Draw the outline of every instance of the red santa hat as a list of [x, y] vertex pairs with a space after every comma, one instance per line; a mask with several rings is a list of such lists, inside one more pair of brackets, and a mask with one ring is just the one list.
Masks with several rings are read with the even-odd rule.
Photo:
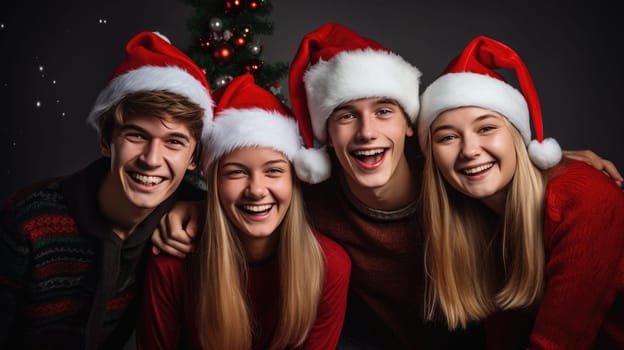
[[225, 86], [215, 91], [214, 95], [216, 102], [214, 125], [212, 132], [204, 141], [204, 153], [202, 165], [205, 173], [208, 166], [222, 156], [239, 148], [256, 146], [263, 147], [269, 147], [284, 154], [291, 162], [299, 179], [309, 183], [320, 183], [330, 176], [330, 162], [326, 153], [315, 149], [307, 149], [304, 145], [297, 122], [278, 98], [268, 91], [255, 84], [253, 76], [249, 74], [243, 74], [230, 82]]
[[322, 144], [326, 143], [326, 121], [335, 108], [343, 103], [353, 100], [372, 97], [387, 97], [397, 100], [407, 114], [411, 121], [415, 122], [419, 109], [419, 95], [420, 71], [402, 58], [371, 39], [366, 38], [339, 24], [328, 23], [305, 36], [291, 65], [289, 76], [289, 89], [293, 111], [303, 128], [314, 132], [304, 133], [304, 141], [308, 147], [313, 146], [314, 138]]
[[[542, 169], [548, 169], [560, 161], [562, 154], [559, 144], [552, 138], [544, 139], [541, 108], [533, 81], [524, 63], [515, 51], [502, 43], [484, 36], [479, 36], [471, 41], [459, 56], [454, 59], [442, 74], [424, 92], [421, 99], [421, 109], [418, 121], [419, 142], [422, 150], [426, 151], [430, 125], [444, 111], [460, 107], [475, 106], [495, 111], [506, 117], [519, 131], [528, 147], [529, 156], [534, 164]], [[516, 75], [521, 92], [507, 83], [493, 70], [499, 68], [512, 69]], [[531, 141], [531, 119], [536, 136], [536, 140]]]
[[126, 45], [126, 57], [116, 68], [108, 84], [100, 93], [87, 119], [88, 123], [97, 128], [97, 119], [106, 111], [130, 93], [141, 91], [167, 91], [184, 96], [204, 109], [204, 119], [203, 134], [207, 134], [210, 130], [213, 113], [213, 103], [210, 93], [210, 87], [201, 69], [184, 53], [172, 45], [166, 37], [156, 32], [141, 32], [132, 38]]

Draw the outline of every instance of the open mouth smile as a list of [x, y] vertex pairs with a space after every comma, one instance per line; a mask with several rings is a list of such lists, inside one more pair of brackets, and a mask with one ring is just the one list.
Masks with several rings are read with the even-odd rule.
[[382, 160], [385, 154], [386, 150], [385, 148], [377, 148], [375, 149], [357, 150], [350, 153], [355, 157], [361, 162], [368, 164], [374, 164]]
[[464, 174], [467, 175], [475, 175], [488, 170], [494, 166], [494, 162], [486, 164], [484, 164], [476, 167], [470, 168], [461, 169], [460, 171]]
[[155, 186], [163, 182], [164, 178], [157, 176], [151, 176], [133, 172], [128, 172], [129, 176], [136, 182], [142, 185], [147, 186]]
[[255, 215], [269, 212], [272, 208], [274, 204], [255, 205], [245, 204], [247, 205], [243, 205], [239, 206], [240, 209], [250, 214], [255, 214]]

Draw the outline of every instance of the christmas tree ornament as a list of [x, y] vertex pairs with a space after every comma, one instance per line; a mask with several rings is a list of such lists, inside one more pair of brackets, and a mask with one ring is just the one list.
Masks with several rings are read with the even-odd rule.
[[225, 2], [225, 8], [224, 12], [229, 15], [233, 15], [234, 16], [240, 14], [245, 7], [244, 2], [243, 0], [228, 0], [226, 1]]
[[217, 60], [218, 63], [222, 64], [226, 64], [230, 62], [232, 60], [233, 56], [233, 49], [231, 45], [227, 42], [222, 42], [218, 44], [213, 53], [213, 57]]
[[263, 63], [261, 60], [257, 59], [251, 59], [247, 64], [245, 67], [246, 71], [253, 74], [254, 73], [255, 73], [261, 69], [263, 65]]
[[259, 0], [251, 0], [247, 2], [247, 7], [250, 11], [254, 11], [260, 9], [265, 6], [265, 1]]
[[262, 51], [262, 47], [258, 41], [248, 44], [248, 48], [251, 54], [255, 56], [259, 56], [260, 55]]
[[248, 24], [244, 24], [238, 27], [238, 32], [241, 36], [249, 38], [250, 37], [253, 35], [253, 31], [251, 26]]
[[277, 96], [280, 95], [281, 95], [281, 85], [279, 81], [277, 81], [270, 84], [269, 87], [270, 92]]
[[209, 42], [213, 45], [222, 41], [223, 39], [223, 33], [213, 31], [208, 34], [208, 42]]
[[233, 80], [233, 77], [229, 75], [223, 75], [225, 76], [220, 76], [215, 79], [214, 84], [214, 85], [218, 88], [222, 87], [226, 85], [231, 81]]
[[209, 41], [202, 38], [199, 38], [200, 48], [205, 51], [208, 51], [212, 49], [212, 45]]
[[227, 41], [229, 41], [233, 36], [233, 32], [228, 29], [227, 29], [223, 31], [223, 39]]
[[216, 32], [220, 32], [222, 31], [224, 27], [224, 23], [223, 22], [220, 18], [214, 17], [209, 20], [209, 24], [210, 30]]
[[234, 40], [234, 45], [240, 47], [244, 46], [247, 41], [246, 37], [240, 36]]

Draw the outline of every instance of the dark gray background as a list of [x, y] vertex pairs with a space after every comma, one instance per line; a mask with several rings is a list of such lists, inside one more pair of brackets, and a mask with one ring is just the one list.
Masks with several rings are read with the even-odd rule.
[[[274, 8], [270, 18], [276, 28], [273, 35], [259, 38], [264, 47], [263, 57], [268, 62], [291, 60], [303, 35], [329, 21], [340, 22], [394, 50], [421, 69], [423, 86], [428, 85], [471, 38], [482, 34], [497, 39], [516, 49], [531, 71], [542, 102], [546, 135], [557, 138], [565, 149], [591, 149], [606, 158], [614, 161], [620, 170], [624, 170], [624, 155], [622, 151], [623, 112], [620, 108], [623, 92], [621, 17], [614, 2], [593, 1], [576, 4], [566, 1], [468, 1], [464, 0], [408, 1], [273, 0]], [[3, 119], [0, 135], [2, 160], [0, 200], [4, 200], [11, 192], [37, 179], [64, 174], [83, 166], [98, 155], [96, 133], [83, 122], [97, 94], [123, 56], [123, 47], [130, 37], [141, 30], [157, 30], [168, 36], [174, 44], [184, 49], [190, 39], [185, 23], [192, 8], [175, 0], [133, 0], [121, 1], [65, 0], [2, 3], [0, 14], [0, 95]], [[283, 81], [283, 92], [287, 94], [287, 84]]]

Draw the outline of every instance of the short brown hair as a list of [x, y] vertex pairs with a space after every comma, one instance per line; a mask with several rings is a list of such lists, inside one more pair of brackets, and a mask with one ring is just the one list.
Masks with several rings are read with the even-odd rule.
[[180, 122], [186, 125], [197, 142], [193, 157], [196, 162], [199, 158], [201, 147], [201, 138], [203, 126], [204, 109], [186, 97], [169, 91], [152, 90], [130, 93], [101, 115], [97, 120], [97, 124], [100, 135], [101, 141], [110, 144], [113, 132], [115, 128], [123, 124], [127, 116], [146, 115], [160, 119], [162, 121], [173, 121]]

